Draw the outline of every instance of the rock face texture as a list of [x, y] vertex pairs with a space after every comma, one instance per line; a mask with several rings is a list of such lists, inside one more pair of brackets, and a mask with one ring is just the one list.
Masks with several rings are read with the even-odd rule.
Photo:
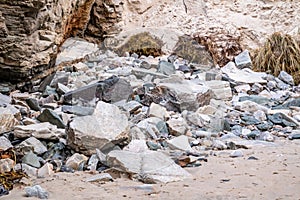
[[28, 0], [24, 1], [12, 0], [1, 0], [0, 6], [0, 80], [15, 82], [26, 81], [39, 74], [44, 76], [50, 73], [55, 64], [55, 60], [58, 48], [67, 37], [74, 36], [86, 37], [90, 36], [100, 39], [105, 35], [110, 34], [110, 30], [116, 30], [114, 24], [119, 21], [121, 8], [118, 3], [111, 0], [70, 0], [66, 1], [62, 0]]

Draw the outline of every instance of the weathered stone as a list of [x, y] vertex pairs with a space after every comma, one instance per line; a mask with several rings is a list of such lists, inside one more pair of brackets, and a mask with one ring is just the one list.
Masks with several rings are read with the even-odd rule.
[[139, 109], [143, 107], [142, 104], [136, 101], [131, 101], [127, 102], [123, 105], [122, 106], [123, 109], [127, 111], [131, 114], [135, 112]]
[[258, 110], [260, 110], [264, 112], [265, 113], [269, 112], [268, 111], [268, 108], [267, 108], [256, 103], [255, 102], [246, 100], [247, 101], [238, 102], [235, 107], [235, 109], [246, 112], [254, 113], [255, 112]]
[[162, 183], [177, 181], [190, 177], [190, 174], [188, 173], [174, 162], [173, 160], [163, 153], [154, 151], [148, 151], [141, 153], [135, 153], [127, 151], [113, 151], [108, 154], [107, 158], [107, 162], [108, 166], [113, 167], [121, 171], [133, 174], [137, 176], [137, 178], [145, 183], [155, 183], [164, 182]]
[[279, 79], [288, 84], [293, 86], [294, 85], [294, 81], [293, 76], [289, 75], [287, 72], [283, 71], [281, 71], [278, 77]]
[[22, 170], [30, 177], [36, 178], [37, 174], [37, 171], [38, 169], [27, 164], [21, 163], [19, 163], [14, 166], [14, 170]]
[[70, 106], [64, 105], [61, 107], [62, 111], [63, 112], [73, 114], [80, 116], [83, 116], [92, 115], [94, 111], [94, 108], [92, 107], [86, 107], [80, 106], [74, 105], [76, 106]]
[[152, 76], [154, 78], [152, 79], [160, 78], [158, 79], [167, 78], [168, 76], [161, 73], [160, 73], [150, 70], [139, 68], [135, 68], [133, 69], [132, 70], [132, 74], [136, 76], [139, 79], [141, 79], [147, 76], [148, 75]]
[[13, 147], [11, 143], [6, 137], [2, 136], [0, 138], [0, 150], [5, 151], [10, 148]]
[[5, 107], [0, 107], [0, 134], [6, 132], [13, 130], [14, 126], [18, 125], [19, 123], [18, 119], [22, 118], [21, 117], [20, 111], [13, 107], [14, 106], [9, 105]]
[[33, 167], [40, 168], [41, 166], [40, 161], [39, 163], [39, 159], [37, 155], [31, 152], [30, 152], [26, 154], [25, 154], [22, 159], [22, 163], [27, 164]]
[[98, 174], [88, 178], [84, 181], [88, 182], [106, 182], [113, 181], [113, 177], [108, 173], [100, 173], [102, 174]]
[[43, 123], [35, 124], [32, 124], [24, 126], [18, 125], [20, 126], [15, 126], [14, 133], [15, 137], [18, 138], [27, 138], [32, 136], [38, 139], [56, 140], [60, 138], [64, 135], [64, 131], [61, 131], [61, 129], [57, 129], [57, 127], [47, 122]]
[[29, 107], [33, 110], [36, 111], [40, 111], [41, 109], [41, 108], [37, 99], [33, 98], [29, 98], [25, 100], [27, 101], [26, 102]]
[[180, 111], [186, 110], [195, 111], [200, 107], [206, 105], [208, 105], [212, 97], [212, 91], [206, 86], [200, 85], [188, 80], [182, 80], [177, 78], [173, 79], [165, 79], [161, 81], [158, 85], [160, 86], [169, 88], [171, 91], [175, 93], [177, 98], [179, 102]]
[[7, 158], [3, 158], [5, 159], [0, 159], [0, 174], [4, 174], [5, 172], [9, 172], [14, 168], [15, 162], [16, 161], [12, 161], [14, 160]]
[[173, 136], [177, 136], [184, 135], [188, 130], [188, 125], [184, 119], [183, 118], [179, 118], [177, 119], [173, 118], [167, 121], [167, 122], [169, 129], [170, 134], [175, 135]]
[[251, 58], [249, 54], [249, 51], [248, 50], [244, 50], [244, 51], [234, 58], [236, 66], [240, 69], [247, 68], [251, 68], [252, 62], [251, 63]]
[[54, 71], [53, 67], [55, 63], [55, 58], [58, 51], [58, 48], [65, 39], [71, 36], [98, 36], [101, 40], [104, 35], [109, 34], [111, 30], [116, 31], [115, 23], [121, 19], [120, 10], [121, 6], [118, 2], [109, 0], [104, 4], [102, 0], [81, 0], [63, 1], [63, 0], [47, 2], [41, 0], [35, 1], [30, 1], [22, 2], [14, 0], [15, 1], [1, 1], [0, 6], [0, 43], [3, 44], [0, 49], [0, 79], [3, 80], [23, 82], [30, 79], [36, 75], [43, 77], [48, 75]]
[[217, 134], [213, 132], [206, 131], [202, 131], [198, 130], [198, 131], [193, 132], [193, 135], [199, 138], [208, 138], [217, 137]]
[[229, 62], [228, 64], [221, 68], [221, 71], [228, 76], [229, 79], [234, 81], [238, 83], [250, 83], [248, 84], [255, 83], [264, 83], [268, 82], [262, 78], [267, 75], [265, 73], [253, 72], [251, 69], [247, 68], [241, 70], [237, 68], [233, 62]]
[[87, 168], [88, 169], [93, 172], [95, 172], [97, 169], [98, 164], [100, 160], [99, 159], [97, 155], [98, 154], [95, 154], [91, 155], [91, 156], [88, 161]]
[[38, 155], [45, 153], [47, 150], [47, 149], [43, 144], [43, 143], [39, 141], [39, 140], [34, 137], [31, 137], [22, 142], [16, 147], [19, 149], [23, 149], [25, 150], [21, 152], [25, 152], [31, 149], [33, 149], [34, 153], [36, 153]]
[[49, 163], [45, 163], [42, 167], [38, 169], [37, 173], [37, 177], [40, 178], [44, 178], [52, 176], [54, 173], [53, 169], [53, 165]]
[[152, 103], [151, 104], [148, 110], [148, 116], [151, 117], [156, 117], [162, 119], [162, 120], [167, 119], [168, 115], [167, 110], [166, 108], [158, 104]]
[[3, 107], [11, 103], [11, 97], [3, 94], [2, 95], [0, 91], [0, 107]]
[[144, 152], [148, 150], [148, 147], [145, 140], [133, 140], [122, 150], [124, 150], [137, 153], [142, 152]]
[[175, 73], [175, 68], [173, 64], [169, 62], [165, 61], [160, 61], [158, 65], [158, 72], [166, 75], [169, 76]]
[[129, 82], [124, 79], [120, 78], [122, 79], [118, 79], [118, 81], [110, 87], [103, 91], [103, 95], [102, 97], [103, 101], [114, 103], [125, 99], [126, 100], [128, 99], [131, 94], [132, 94], [133, 90]]
[[69, 124], [67, 128], [67, 134], [68, 136], [67, 143], [77, 151], [84, 153], [88, 155], [95, 153], [97, 147], [100, 149], [106, 146], [117, 144], [127, 139], [128, 137], [129, 128], [128, 119], [126, 115], [121, 113], [121, 112], [117, 106], [113, 105], [100, 101], [98, 103], [93, 115], [89, 116], [77, 117], [72, 120]]
[[213, 81], [209, 81], [205, 82], [205, 86], [206, 84], [212, 91], [214, 95], [213, 96], [215, 99], [220, 100], [230, 100], [232, 97], [232, 93], [231, 88], [229, 82], [224, 81], [212, 80]]
[[137, 124], [137, 127], [143, 132], [145, 136], [151, 137], [153, 139], [157, 139], [160, 133], [157, 127], [157, 125], [161, 120], [160, 118], [152, 117], [145, 119], [141, 121]]
[[43, 122], [49, 122], [54, 125], [55, 125], [59, 128], [65, 128], [65, 125], [61, 118], [53, 111], [48, 109], [46, 109], [36, 118], [40, 121]]
[[232, 152], [231, 151], [230, 157], [234, 158], [239, 157], [243, 157], [243, 152], [240, 150], [236, 150]]
[[84, 167], [88, 160], [88, 157], [85, 156], [81, 154], [77, 153], [76, 153], [70, 157], [66, 162], [66, 166], [71, 168], [75, 170], [82, 171]]
[[192, 149], [189, 143], [188, 137], [184, 135], [180, 135], [182, 136], [179, 136], [167, 141], [168, 145], [171, 150], [175, 150], [188, 151], [192, 151]]
[[249, 84], [242, 84], [244, 85], [239, 85], [234, 87], [237, 92], [240, 93], [248, 93], [246, 92], [250, 91], [251, 88]]

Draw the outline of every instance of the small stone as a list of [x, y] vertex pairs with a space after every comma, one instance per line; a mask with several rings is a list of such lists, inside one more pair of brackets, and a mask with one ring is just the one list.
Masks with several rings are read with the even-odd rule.
[[123, 109], [127, 111], [131, 114], [135, 112], [139, 109], [143, 107], [144, 106], [140, 103], [136, 101], [130, 101], [126, 103], [122, 106]]
[[32, 98], [28, 98], [27, 100], [26, 98], [26, 102], [29, 107], [33, 110], [36, 111], [40, 111], [41, 109], [41, 108], [37, 99]]
[[293, 130], [291, 134], [290, 134], [288, 138], [291, 140], [298, 139], [300, 139], [300, 130]]
[[167, 109], [164, 107], [160, 105], [155, 103], [151, 103], [151, 104], [148, 110], [148, 116], [151, 117], [155, 117], [159, 118], [163, 120], [167, 119], [168, 117]]
[[218, 140], [214, 140], [212, 146], [214, 149], [223, 150], [227, 149], [227, 145], [222, 141]]
[[22, 159], [22, 163], [27, 164], [31, 166], [36, 168], [40, 168], [41, 166], [40, 161], [39, 163], [39, 159], [37, 155], [31, 152], [30, 152], [26, 154], [25, 154]]
[[249, 84], [242, 84], [244, 85], [239, 85], [234, 87], [237, 92], [240, 93], [246, 93], [251, 90], [251, 88]]
[[133, 140], [122, 150], [124, 150], [137, 153], [142, 152], [149, 150], [145, 140]]
[[179, 118], [177, 119], [173, 118], [167, 121], [167, 122], [169, 129], [170, 134], [175, 135], [173, 136], [178, 136], [183, 135], [187, 132], [188, 128], [188, 124], [186, 122], [183, 118]]
[[12, 159], [6, 158], [4, 159], [0, 159], [0, 174], [4, 174], [6, 172], [10, 172], [14, 167], [15, 163]]
[[54, 125], [55, 125], [59, 128], [65, 128], [65, 125], [61, 118], [53, 111], [48, 109], [46, 109], [36, 118], [40, 121], [43, 122], [49, 122]]
[[49, 195], [49, 193], [43, 189], [40, 185], [34, 185], [36, 186], [29, 187], [25, 187], [26, 196], [29, 197], [36, 197], [40, 199], [48, 199]]
[[9, 193], [9, 189], [8, 191], [1, 183], [0, 185], [0, 197], [6, 195], [10, 194]]
[[0, 138], [0, 149], [1, 151], [5, 151], [10, 148], [14, 146], [11, 144], [11, 143], [6, 137], [2, 136]]
[[36, 153], [38, 155], [45, 153], [47, 150], [47, 149], [44, 145], [44, 144], [34, 137], [31, 137], [22, 142], [16, 147], [19, 149], [24, 149], [23, 153], [24, 152], [26, 152], [26, 148], [28, 151], [29, 149], [33, 149], [34, 153]]
[[188, 151], [192, 151], [192, 149], [189, 143], [188, 137], [184, 135], [180, 135], [182, 136], [179, 136], [167, 141], [168, 145], [171, 150], [175, 150]]
[[286, 72], [285, 71], [281, 71], [278, 77], [279, 79], [288, 84], [292, 86], [294, 85], [294, 81], [293, 77]]
[[39, 178], [43, 178], [52, 176], [54, 173], [53, 169], [53, 165], [47, 162], [48, 163], [46, 163], [39, 169], [38, 169], [37, 173], [37, 177]]
[[248, 50], [244, 50], [244, 51], [234, 58], [236, 64], [239, 69], [247, 68], [251, 68], [252, 62], [251, 63], [251, 58], [249, 54], [249, 51]]
[[264, 112], [260, 110], [256, 111], [255, 111], [253, 115], [256, 119], [260, 121], [264, 121], [268, 119], [267, 118], [265, 112]]
[[158, 72], [168, 76], [174, 74], [175, 72], [175, 67], [172, 63], [165, 61], [160, 61], [158, 67]]
[[66, 162], [66, 166], [73, 169], [78, 171], [82, 171], [84, 167], [84, 166], [88, 160], [88, 158], [82, 154], [76, 153], [72, 155]]
[[94, 111], [94, 108], [92, 107], [85, 107], [76, 105], [72, 106], [67, 105], [63, 105], [61, 109], [63, 110], [61, 111], [66, 113], [73, 114], [74, 114], [78, 116], [83, 116], [92, 115]]
[[113, 181], [113, 180], [112, 176], [108, 173], [100, 173], [102, 174], [98, 174], [94, 176], [90, 177], [85, 180], [87, 182], [101, 182], [99, 181], [103, 182], [106, 182]]
[[147, 146], [148, 146], [150, 150], [157, 151], [157, 150], [162, 148], [160, 144], [156, 142], [151, 141], [147, 141]]
[[230, 100], [232, 97], [232, 93], [231, 88], [229, 82], [225, 81], [213, 80], [211, 81], [209, 81], [205, 82], [205, 86], [206, 84], [212, 91], [214, 95], [214, 98], [218, 100]]
[[19, 110], [18, 110], [14, 107], [10, 105], [8, 105], [4, 107], [0, 107], [0, 134], [6, 132], [13, 130], [14, 126], [18, 125], [19, 123], [18, 118], [20, 117], [21, 119], [21, 114]]
[[230, 155], [230, 157], [234, 158], [239, 157], [243, 157], [243, 152], [240, 150], [237, 150], [233, 151]]
[[28, 176], [36, 178], [37, 174], [37, 171], [38, 169], [27, 164], [21, 163], [19, 163], [15, 165], [14, 170], [21, 170], [25, 172]]
[[253, 156], [251, 156], [246, 160], [259, 160], [259, 159]]
[[99, 162], [99, 158], [98, 158], [97, 154], [93, 154], [93, 156], [92, 154], [88, 161], [88, 164], [87, 169], [88, 169], [93, 172], [94, 171], [98, 170], [97, 169], [97, 166]]

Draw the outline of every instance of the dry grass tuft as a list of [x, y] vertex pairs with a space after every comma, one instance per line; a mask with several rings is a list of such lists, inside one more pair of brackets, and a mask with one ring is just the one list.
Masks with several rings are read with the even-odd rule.
[[281, 71], [285, 71], [290, 74], [293, 75], [295, 83], [298, 84], [300, 83], [300, 49], [299, 44], [296, 39], [287, 34], [283, 34], [278, 32], [275, 32], [268, 38], [263, 47], [262, 47], [254, 52], [253, 61], [254, 70], [258, 71], [262, 71], [271, 73], [277, 77]]

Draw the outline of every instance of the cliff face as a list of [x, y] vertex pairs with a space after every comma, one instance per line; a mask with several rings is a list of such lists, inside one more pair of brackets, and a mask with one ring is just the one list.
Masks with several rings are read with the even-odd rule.
[[96, 37], [101, 40], [103, 36], [109, 34], [111, 30], [115, 31], [114, 24], [119, 21], [120, 11], [118, 4], [110, 0], [26, 0], [22, 1], [16, 0], [0, 0], [0, 81], [21, 82], [28, 80], [42, 72], [44, 74], [54, 66], [55, 60], [59, 45], [67, 38], [71, 36], [78, 36], [82, 37], [89, 36]]

